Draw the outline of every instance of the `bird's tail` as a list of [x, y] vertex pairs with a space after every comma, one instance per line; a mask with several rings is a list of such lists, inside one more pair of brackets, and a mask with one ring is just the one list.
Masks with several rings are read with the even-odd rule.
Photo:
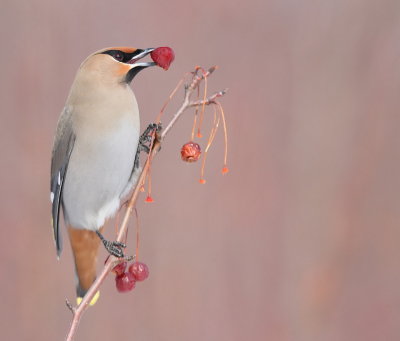
[[[76, 293], [78, 305], [96, 278], [96, 270], [97, 256], [100, 243], [100, 239], [94, 231], [73, 228], [69, 226], [68, 231], [75, 262], [75, 268], [77, 279]], [[98, 291], [90, 303], [92, 305], [96, 302], [99, 296], [99, 292]]]

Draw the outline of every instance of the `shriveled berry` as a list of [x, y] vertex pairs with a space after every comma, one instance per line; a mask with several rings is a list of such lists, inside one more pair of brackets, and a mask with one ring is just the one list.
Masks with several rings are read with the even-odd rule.
[[145, 263], [139, 262], [134, 262], [129, 266], [128, 271], [130, 273], [134, 276], [137, 281], [142, 281], [148, 278], [149, 276], [149, 271], [148, 267]]
[[124, 273], [127, 266], [127, 262], [125, 261], [124, 261], [120, 263], [113, 268], [112, 271], [114, 273], [117, 275], [120, 275]]
[[116, 282], [116, 287], [118, 291], [122, 293], [130, 291], [134, 288], [135, 288], [136, 280], [134, 276], [134, 275], [129, 272], [124, 272], [123, 274], [116, 276], [115, 280]]
[[174, 51], [169, 47], [159, 47], [157, 48], [151, 52], [151, 57], [154, 62], [159, 66], [166, 70], [168, 70], [168, 69], [170, 65], [173, 61], [175, 57]]
[[201, 154], [201, 150], [200, 145], [194, 142], [190, 141], [182, 146], [181, 153], [181, 157], [183, 161], [188, 162], [195, 162], [199, 159]]

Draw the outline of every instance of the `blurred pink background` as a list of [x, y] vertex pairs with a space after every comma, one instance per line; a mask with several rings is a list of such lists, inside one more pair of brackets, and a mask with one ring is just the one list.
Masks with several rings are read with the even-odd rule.
[[[61, 261], [57, 261], [50, 226], [49, 180], [50, 154], [56, 123], [78, 66], [86, 56], [102, 47], [128, 45], [143, 48], [169, 45], [175, 49], [176, 59], [168, 73], [156, 67], [142, 72], [132, 83], [140, 106], [143, 127], [152, 121], [182, 74], [198, 66], [221, 66], [208, 83], [211, 91], [229, 87], [229, 93], [221, 100], [226, 111], [229, 137], [228, 175], [222, 177], [223, 141], [221, 131], [209, 153], [205, 186], [198, 183], [200, 164], [187, 165], [180, 161], [179, 148], [189, 139], [192, 115], [188, 113], [168, 138], [153, 167], [153, 204], [138, 203], [141, 225], [141, 259], [150, 266], [150, 278], [128, 294], [117, 294], [112, 275], [106, 281], [98, 304], [86, 312], [75, 340], [260, 340], [304, 341], [313, 340], [400, 340], [400, 199], [400, 133], [400, 2], [396, 0], [278, 1], [251, 1], [235, 3], [220, 0], [196, 2], [170, 1], [20, 1], [1, 2], [1, 123], [0, 127], [2, 195], [0, 209], [2, 239], [0, 254], [2, 272], [0, 326], [2, 340], [64, 340], [72, 316], [64, 304], [65, 297], [74, 300], [74, 279], [72, 257], [66, 237]], [[130, 253], [134, 253], [134, 232], [130, 231]], [[177, 105], [175, 101], [166, 112], [172, 114]], [[112, 227], [105, 234], [113, 237]], [[106, 255], [103, 249], [99, 264]]]

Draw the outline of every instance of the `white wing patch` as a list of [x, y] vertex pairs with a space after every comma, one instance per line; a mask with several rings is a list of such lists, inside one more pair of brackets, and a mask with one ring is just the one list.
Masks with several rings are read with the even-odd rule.
[[52, 204], [54, 200], [54, 194], [52, 191], [50, 194], [50, 200]]

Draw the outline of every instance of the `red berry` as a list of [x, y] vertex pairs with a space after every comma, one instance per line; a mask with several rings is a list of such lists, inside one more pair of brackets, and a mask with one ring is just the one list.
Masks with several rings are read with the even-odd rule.
[[141, 262], [134, 262], [129, 266], [128, 271], [134, 276], [137, 281], [142, 281], [148, 278], [149, 274], [149, 270], [147, 265]]
[[159, 66], [166, 70], [168, 70], [168, 69], [170, 65], [173, 61], [175, 57], [174, 51], [169, 47], [159, 47], [157, 48], [151, 52], [151, 57], [154, 62]]
[[127, 262], [125, 261], [124, 261], [120, 263], [114, 267], [111, 271], [117, 275], [122, 275], [124, 273], [127, 266]]
[[124, 272], [123, 274], [116, 276], [115, 280], [116, 282], [116, 287], [118, 291], [122, 293], [125, 292], [131, 291], [135, 286], [136, 280], [134, 276], [134, 275], [129, 272]]
[[181, 153], [181, 157], [183, 161], [188, 162], [193, 162], [197, 161], [200, 157], [201, 153], [201, 150], [200, 145], [194, 142], [190, 141], [182, 146]]

